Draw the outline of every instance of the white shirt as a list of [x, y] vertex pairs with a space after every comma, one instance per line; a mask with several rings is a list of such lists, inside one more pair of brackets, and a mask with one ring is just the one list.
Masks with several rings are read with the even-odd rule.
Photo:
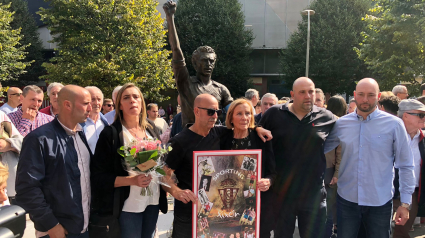
[[[160, 118], [156, 118], [154, 121], [155, 126], [161, 129], [161, 134], [165, 133], [165, 131], [169, 128], [168, 124], [164, 119]], [[156, 138], [159, 139], [161, 138]]]
[[[139, 213], [144, 212], [147, 206], [152, 205], [159, 205], [159, 199], [160, 189], [157, 177], [153, 177], [149, 186], [152, 192], [153, 196], [142, 196], [141, 194], [142, 188], [134, 185], [130, 186], [130, 192], [129, 196], [124, 203], [122, 211], [127, 212], [135, 213]], [[127, 129], [123, 126], [122, 134], [123, 132], [124, 145], [128, 145], [130, 143], [135, 139]], [[149, 139], [153, 139], [153, 138], [146, 130], [146, 134]], [[129, 172], [129, 175], [137, 175], [137, 172]]]
[[419, 149], [419, 145], [420, 139], [419, 141], [420, 134], [419, 129], [417, 133], [412, 139], [409, 135], [409, 141], [410, 147], [412, 151], [414, 162], [414, 172], [416, 184], [416, 187], [419, 187], [419, 183], [421, 166], [421, 157]]
[[0, 111], [2, 111], [6, 114], [10, 114], [9, 113], [17, 111], [18, 107], [14, 108], [13, 108], [9, 105], [7, 104], [9, 103], [5, 103], [4, 105], [0, 107]]
[[87, 120], [85, 124], [84, 132], [89, 146], [92, 153], [94, 154], [95, 152], [96, 145], [99, 138], [100, 133], [101, 133], [105, 126], [100, 117], [100, 115], [99, 115], [97, 120], [95, 123], [91, 118], [87, 118]]
[[109, 112], [104, 115], [104, 116], [110, 125], [111, 124], [114, 122], [115, 114], [115, 110], [113, 110]]

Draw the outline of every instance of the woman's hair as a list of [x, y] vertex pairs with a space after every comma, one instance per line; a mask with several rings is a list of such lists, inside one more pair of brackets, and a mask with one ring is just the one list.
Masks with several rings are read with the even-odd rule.
[[0, 185], [2, 185], [7, 181], [9, 174], [7, 165], [4, 164], [0, 162]]
[[249, 108], [251, 115], [251, 119], [249, 124], [249, 128], [254, 128], [255, 126], [255, 121], [253, 112], [251, 104], [248, 100], [244, 98], [240, 98], [232, 102], [228, 110], [226, 118], [226, 125], [228, 129], [230, 129], [234, 128], [233, 124], [231, 120], [233, 119], [233, 114], [236, 107], [242, 104], [247, 104]]
[[123, 114], [122, 110], [120, 108], [122, 95], [125, 90], [129, 88], [136, 88], [139, 93], [139, 95], [141, 99], [141, 111], [139, 117], [139, 124], [142, 129], [146, 129], [148, 127], [152, 128], [152, 126], [148, 123], [146, 110], [144, 98], [142, 93], [138, 87], [132, 83], [126, 83], [118, 92], [116, 100], [115, 110], [116, 110], [114, 121], [118, 120], [122, 123], [124, 121]]
[[347, 114], [347, 106], [346, 102], [344, 98], [338, 95], [334, 95], [336, 96], [332, 96], [328, 101], [327, 106], [327, 110], [331, 111], [333, 114], [339, 117], [341, 117]]

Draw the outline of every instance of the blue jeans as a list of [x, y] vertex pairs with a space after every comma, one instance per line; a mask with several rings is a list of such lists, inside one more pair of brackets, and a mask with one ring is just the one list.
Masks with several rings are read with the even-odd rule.
[[[78, 234], [70, 234], [66, 235], [66, 238], [89, 238], [89, 233], [87, 230], [86, 232]], [[50, 236], [48, 235], [46, 236], [40, 237], [43, 238], [50, 238]]]
[[337, 195], [337, 202], [338, 238], [357, 238], [360, 226], [363, 224], [366, 232], [366, 238], [389, 238], [390, 236], [391, 223], [392, 205], [392, 199], [382, 206], [375, 207], [371, 206], [360, 206], [356, 203], [349, 202]]
[[145, 211], [140, 213], [122, 212], [119, 218], [121, 229], [121, 238], [151, 238], [155, 230], [159, 214], [159, 205], [150, 205], [146, 207]]

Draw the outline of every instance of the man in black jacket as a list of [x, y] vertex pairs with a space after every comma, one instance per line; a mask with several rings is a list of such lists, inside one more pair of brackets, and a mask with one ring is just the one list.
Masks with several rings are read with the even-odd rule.
[[17, 171], [16, 190], [16, 198], [17, 204], [24, 208], [29, 214], [31, 219], [34, 223], [37, 238], [42, 237], [59, 238], [70, 237], [89, 238], [87, 230], [91, 197], [90, 182], [90, 160], [92, 156], [80, 123], [86, 121], [91, 110], [91, 95], [86, 89], [73, 85], [67, 85], [59, 92], [58, 99], [59, 113], [55, 120], [38, 128], [29, 134], [24, 139]]

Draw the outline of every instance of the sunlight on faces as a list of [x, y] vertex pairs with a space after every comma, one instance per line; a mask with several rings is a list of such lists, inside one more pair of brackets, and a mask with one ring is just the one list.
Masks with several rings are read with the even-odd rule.
[[268, 97], [264, 98], [262, 98], [261, 103], [261, 111], [263, 114], [271, 107], [277, 104], [277, 101], [275, 99]]
[[244, 131], [248, 130], [252, 116], [251, 109], [252, 111], [252, 107], [246, 103], [244, 103], [235, 107], [232, 118], [231, 122], [232, 122], [235, 129], [236, 130]]
[[349, 105], [348, 109], [348, 113], [350, 113], [354, 112], [357, 107], [355, 102], [351, 102]]
[[22, 103], [22, 100], [20, 95], [16, 95], [18, 94], [22, 94], [22, 90], [20, 88], [14, 87], [10, 87], [8, 91], [8, 101], [12, 102], [7, 104], [11, 104], [18, 105]]
[[424, 127], [425, 119], [425, 117], [423, 118], [422, 119], [415, 115], [411, 115], [407, 113], [425, 113], [425, 112], [418, 110], [409, 110], [411, 111], [406, 111], [403, 115], [402, 120], [404, 121], [406, 128], [408, 128], [418, 130]]
[[356, 91], [354, 91], [354, 97], [356, 101], [356, 106], [359, 111], [367, 113], [373, 111], [377, 105], [379, 98], [381, 94], [379, 91], [379, 87], [375, 80], [371, 79], [363, 79], [357, 84]]
[[158, 108], [157, 106], [152, 106], [149, 111], [148, 109], [147, 112], [149, 119], [154, 120], [158, 117], [159, 113]]
[[122, 110], [124, 116], [125, 115], [140, 115], [142, 108], [142, 100], [139, 91], [134, 87], [130, 87], [123, 91], [120, 101], [120, 108], [118, 109]]
[[72, 105], [71, 115], [76, 119], [78, 123], [81, 123], [86, 121], [89, 116], [92, 109], [91, 102], [91, 94], [85, 89], [80, 92], [79, 91], [75, 97], [75, 101], [71, 103]]
[[210, 95], [205, 94], [201, 94], [195, 99], [194, 108], [195, 119], [195, 123], [200, 125], [202, 127], [211, 128], [209, 129], [213, 128], [216, 122], [218, 117], [217, 113], [215, 113], [211, 116], [208, 116], [208, 114], [207, 110], [202, 109], [198, 108], [198, 107], [216, 110], [218, 110], [218, 103], [216, 98]]
[[56, 108], [57, 107], [57, 103], [58, 95], [59, 92], [62, 88], [62, 86], [57, 86], [53, 87], [50, 91], [50, 94], [48, 95], [49, 97], [50, 103], [52, 104], [53, 108]]
[[90, 88], [86, 90], [88, 90], [91, 96], [91, 99], [92, 113], [98, 114], [101, 111], [103, 102], [103, 95], [101, 91], [95, 88]]
[[312, 107], [313, 107], [314, 101], [316, 98], [315, 90], [315, 86], [314, 83], [309, 79], [304, 77], [296, 80], [293, 85], [293, 90], [289, 93], [291, 93], [291, 97], [293, 100], [293, 106], [297, 110], [307, 111], [311, 111]]
[[33, 110], [38, 110], [42, 104], [44, 96], [44, 94], [42, 93], [37, 93], [31, 90], [29, 90], [25, 98], [22, 94], [20, 97], [21, 97], [22, 105], [22, 110], [25, 112], [27, 108], [29, 108]]

